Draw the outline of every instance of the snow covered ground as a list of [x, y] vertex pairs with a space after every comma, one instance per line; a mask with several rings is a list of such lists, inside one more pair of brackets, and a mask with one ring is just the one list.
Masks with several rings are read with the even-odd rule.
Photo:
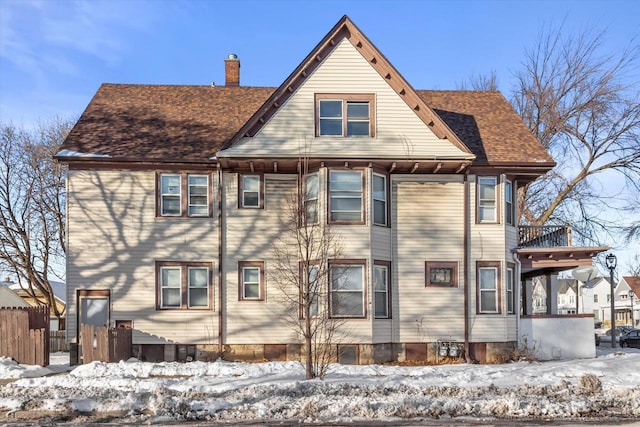
[[406, 367], [373, 365], [365, 366], [332, 365], [325, 380], [304, 381], [304, 366], [298, 362], [236, 363], [226, 362], [146, 363], [133, 360], [111, 364], [96, 362], [71, 369], [68, 365], [68, 353], [53, 354], [49, 368], [19, 365], [7, 358], [0, 358], [0, 402], [0, 423], [40, 419], [90, 421], [105, 416], [124, 422], [174, 423], [179, 421], [196, 420], [248, 422], [307, 422], [340, 423], [372, 420], [394, 422], [430, 419], [463, 420], [494, 419], [584, 420], [602, 417], [620, 422], [640, 419], [640, 349], [598, 349], [598, 357], [593, 359], [543, 362], [521, 362], [498, 365], [451, 365]]

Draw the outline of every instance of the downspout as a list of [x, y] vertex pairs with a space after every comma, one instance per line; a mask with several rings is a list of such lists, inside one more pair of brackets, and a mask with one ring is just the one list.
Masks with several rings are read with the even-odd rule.
[[469, 298], [468, 292], [469, 272], [468, 266], [469, 266], [468, 256], [470, 235], [469, 224], [470, 213], [469, 209], [470, 205], [469, 198], [469, 191], [468, 170], [465, 171], [463, 183], [464, 187], [464, 227], [464, 262], [464, 279], [463, 283], [464, 297], [464, 343], [465, 357], [467, 361], [470, 361], [469, 344], [469, 310], [468, 306]]
[[222, 241], [223, 237], [223, 233], [222, 229], [223, 225], [222, 209], [223, 205], [222, 198], [222, 171], [219, 161], [216, 166], [218, 178], [217, 186], [218, 206], [217, 218], [218, 226], [218, 357], [222, 359], [223, 349], [223, 314], [224, 310], [223, 287], [223, 246]]

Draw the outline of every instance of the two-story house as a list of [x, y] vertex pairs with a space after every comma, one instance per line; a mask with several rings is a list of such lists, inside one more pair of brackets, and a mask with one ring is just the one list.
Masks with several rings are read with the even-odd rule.
[[[520, 306], [530, 296], [531, 278], [589, 264], [593, 255], [607, 248], [572, 248], [563, 227], [518, 227], [516, 190], [556, 165], [500, 92], [415, 90], [346, 15], [340, 20], [278, 88], [240, 86], [240, 61], [234, 54], [225, 59], [226, 86], [167, 86], [102, 84], [66, 140], [56, 158], [68, 166], [68, 341], [77, 343], [80, 323], [131, 327], [138, 356], [146, 360], [172, 360], [186, 356], [261, 359], [298, 359], [301, 342], [286, 321], [273, 266], [272, 246], [284, 231], [280, 218], [289, 196], [303, 193], [317, 220], [339, 235], [344, 246], [341, 258], [329, 260], [332, 270], [349, 277], [348, 304], [336, 304], [331, 297], [342, 291], [331, 277], [326, 281], [329, 316], [342, 319], [348, 333], [337, 342], [361, 363], [407, 360], [427, 361], [442, 340], [460, 343], [467, 357], [484, 362], [496, 360], [519, 343], [521, 335], [536, 336], [557, 329], [548, 315], [542, 325]], [[587, 320], [592, 338], [593, 318]], [[588, 346], [583, 356], [596, 352]]]

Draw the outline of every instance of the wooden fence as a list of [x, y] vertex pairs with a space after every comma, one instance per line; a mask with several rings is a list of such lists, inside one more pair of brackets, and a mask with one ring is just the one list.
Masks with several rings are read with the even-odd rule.
[[96, 328], [93, 325], [81, 324], [81, 345], [82, 363], [89, 363], [93, 361], [112, 362], [116, 362], [129, 359], [132, 354], [132, 329], [119, 327], [113, 328], [100, 327]]
[[39, 306], [37, 307], [5, 308], [0, 309], [0, 356], [11, 357], [19, 363], [24, 364], [49, 366], [50, 341], [49, 330], [49, 306]]
[[61, 352], [69, 352], [69, 347], [66, 341], [66, 331], [62, 330], [55, 331], [50, 331], [50, 353]]

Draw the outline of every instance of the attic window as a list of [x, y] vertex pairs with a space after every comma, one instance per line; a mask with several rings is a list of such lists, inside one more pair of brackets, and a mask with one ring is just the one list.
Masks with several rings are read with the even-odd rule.
[[316, 94], [316, 136], [347, 137], [374, 137], [374, 116], [375, 108], [373, 94]]

